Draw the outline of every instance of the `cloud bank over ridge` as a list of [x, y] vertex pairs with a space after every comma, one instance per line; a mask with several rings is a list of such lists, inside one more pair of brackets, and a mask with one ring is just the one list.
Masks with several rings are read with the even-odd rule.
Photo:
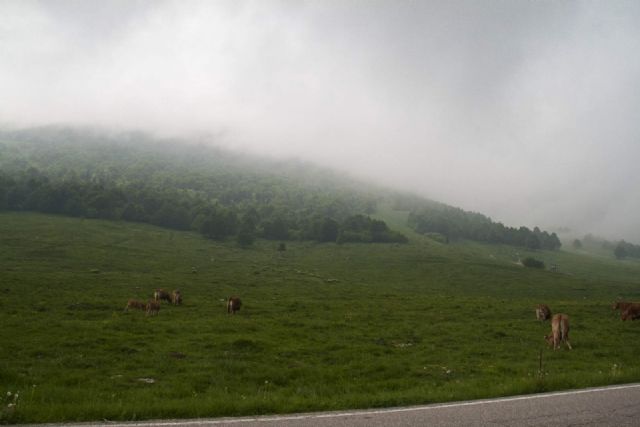
[[0, 0], [0, 123], [22, 126], [55, 123], [83, 124], [148, 130], [163, 134], [212, 133], [222, 145], [264, 154], [308, 159], [489, 216], [508, 225], [568, 226], [575, 229], [640, 242], [640, 180], [636, 164], [640, 158], [640, 93], [636, 88], [640, 73], [640, 4], [633, 2], [523, 2], [303, 1], [119, 1], [105, 2]]

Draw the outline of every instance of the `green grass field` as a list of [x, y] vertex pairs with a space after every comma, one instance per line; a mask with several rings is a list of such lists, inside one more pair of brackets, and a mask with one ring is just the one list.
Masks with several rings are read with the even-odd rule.
[[[286, 252], [277, 252], [277, 242], [258, 242], [249, 250], [208, 240], [196, 234], [169, 231], [151, 226], [20, 213], [2, 213], [0, 223], [0, 422], [7, 423], [221, 416], [402, 405], [488, 397], [618, 383], [640, 381], [640, 322], [622, 322], [610, 306], [617, 297], [640, 301], [640, 263], [565, 252], [531, 252], [504, 246], [458, 243], [446, 245], [412, 234], [410, 245], [383, 245], [288, 243]], [[571, 317], [573, 351], [547, 349], [542, 338], [551, 326], [535, 321], [534, 306], [542, 302]], [[155, 288], [181, 289], [185, 303], [177, 308], [164, 303], [157, 317], [146, 317], [143, 312], [122, 312], [128, 298], [148, 299]], [[559, 266], [556, 272], [527, 269], [516, 264], [518, 257], [531, 256]], [[233, 293], [241, 297], [244, 305], [238, 315], [228, 316], [224, 300]], [[544, 369], [539, 373], [540, 350]]]

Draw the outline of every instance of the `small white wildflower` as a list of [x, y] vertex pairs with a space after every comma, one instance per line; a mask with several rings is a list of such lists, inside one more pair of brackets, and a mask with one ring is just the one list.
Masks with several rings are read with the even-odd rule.
[[7, 391], [7, 395], [9, 398], [12, 394], [10, 391]]

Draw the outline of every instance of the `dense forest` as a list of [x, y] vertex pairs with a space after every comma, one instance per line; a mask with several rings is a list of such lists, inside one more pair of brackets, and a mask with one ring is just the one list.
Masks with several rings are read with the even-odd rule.
[[526, 247], [530, 249], [540, 249], [555, 250], [561, 248], [561, 243], [556, 233], [549, 233], [536, 227], [532, 230], [524, 226], [519, 228], [507, 227], [500, 223], [493, 222], [490, 218], [478, 213], [468, 212], [461, 209], [443, 205], [413, 210], [409, 217], [409, 225], [418, 233], [438, 233], [445, 236], [447, 240], [460, 238], [491, 243], [498, 243]]
[[561, 244], [556, 234], [525, 227], [511, 228], [484, 216], [422, 198], [389, 191], [358, 182], [350, 177], [303, 162], [270, 160], [224, 150], [209, 144], [156, 138], [139, 132], [112, 133], [96, 130], [61, 127], [44, 127], [17, 131], [0, 131], [0, 210], [34, 211], [80, 217], [143, 222], [179, 230], [195, 230], [210, 238], [219, 240], [236, 239], [241, 245], [249, 245], [257, 238], [285, 241], [298, 240], [346, 243], [408, 242], [405, 236], [389, 228], [383, 220], [371, 218], [381, 203], [392, 204], [396, 210], [410, 211], [408, 225], [418, 233], [439, 235], [442, 241], [464, 239], [520, 246], [535, 249], [558, 249]]
[[174, 140], [158, 140], [141, 133], [108, 134], [103, 132], [53, 127], [0, 133], [0, 210], [24, 210], [91, 218], [143, 222], [180, 230], [195, 230], [210, 238], [220, 240], [235, 238], [243, 245], [251, 244], [256, 238], [279, 240], [312, 240], [324, 242], [406, 242], [407, 238], [400, 233], [390, 230], [384, 222], [368, 217], [376, 208], [376, 197], [362, 185], [331, 172], [304, 163], [270, 161], [237, 154], [202, 144], [191, 144]]
[[395, 209], [409, 211], [408, 226], [418, 233], [427, 235], [443, 242], [463, 239], [491, 243], [498, 243], [535, 249], [558, 250], [561, 246], [561, 241], [555, 232], [551, 233], [543, 231], [536, 227], [532, 230], [523, 226], [516, 228], [506, 226], [499, 222], [495, 222], [480, 213], [470, 212], [438, 202], [414, 196], [396, 194], [390, 198]]

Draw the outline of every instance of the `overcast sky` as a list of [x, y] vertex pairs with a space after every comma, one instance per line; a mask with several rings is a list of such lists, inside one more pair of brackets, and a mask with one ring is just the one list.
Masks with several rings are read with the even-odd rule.
[[150, 130], [165, 134], [211, 133], [224, 146], [271, 155], [308, 159], [489, 216], [510, 226], [560, 226], [640, 243], [640, 1], [511, 1], [503, 0], [449, 1], [266, 1], [56, 1], [0, 0], [0, 123], [20, 126], [53, 123], [86, 124]]

